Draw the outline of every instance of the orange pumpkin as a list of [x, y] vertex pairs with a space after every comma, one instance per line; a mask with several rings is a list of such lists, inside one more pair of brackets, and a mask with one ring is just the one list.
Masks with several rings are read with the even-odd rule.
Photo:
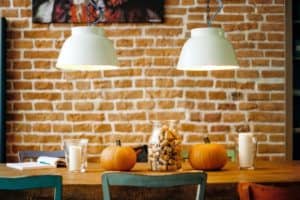
[[189, 160], [191, 165], [194, 169], [203, 170], [216, 170], [220, 169], [226, 165], [227, 161], [227, 157], [226, 150], [224, 146], [220, 144], [206, 143], [208, 144], [201, 144], [193, 145], [190, 150], [189, 156]]
[[121, 145], [120, 141], [117, 141], [117, 145], [116, 146], [112, 146], [106, 147], [103, 151], [102, 150], [100, 162], [101, 160], [101, 167], [102, 167], [107, 170], [123, 171], [127, 171], [131, 170], [134, 166], [136, 162], [136, 154], [133, 148], [129, 147], [121, 146]]

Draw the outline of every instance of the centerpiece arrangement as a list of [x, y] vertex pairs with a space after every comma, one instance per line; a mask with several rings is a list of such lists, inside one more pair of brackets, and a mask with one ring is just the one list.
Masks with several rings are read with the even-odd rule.
[[[176, 127], [176, 123], [172, 121], [172, 122], [163, 123], [159, 122], [154, 122], [152, 134], [149, 139], [147, 156], [149, 168], [152, 171], [175, 171], [182, 168], [183, 155], [182, 150], [182, 139]], [[221, 144], [211, 143], [208, 138], [204, 138], [204, 143], [199, 143], [191, 146], [188, 153], [188, 159], [190, 164], [193, 169], [210, 171], [211, 170], [220, 170], [225, 166], [228, 160], [225, 146]], [[134, 148], [127, 146], [121, 146], [120, 140], [117, 140], [115, 146], [109, 146], [102, 151], [101, 158], [101, 167], [107, 170], [120, 171], [129, 171], [135, 166], [138, 152], [135, 151]]]

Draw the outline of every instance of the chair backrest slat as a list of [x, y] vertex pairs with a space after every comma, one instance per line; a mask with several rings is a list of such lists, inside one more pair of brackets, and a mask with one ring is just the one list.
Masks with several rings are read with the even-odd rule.
[[0, 177], [0, 190], [25, 190], [30, 189], [49, 188], [54, 188], [54, 199], [57, 200], [61, 200], [62, 198], [62, 176], [56, 175], [38, 175], [34, 176], [14, 177]]
[[109, 186], [132, 186], [136, 187], [155, 188], [171, 187], [175, 186], [194, 185], [198, 185], [198, 190], [196, 200], [203, 200], [205, 195], [206, 183], [207, 177], [206, 173], [202, 172], [180, 173], [176, 174], [160, 175], [146, 175], [138, 174], [123, 172], [116, 172], [114, 173], [104, 173], [102, 176], [102, 187], [104, 200], [110, 200]]

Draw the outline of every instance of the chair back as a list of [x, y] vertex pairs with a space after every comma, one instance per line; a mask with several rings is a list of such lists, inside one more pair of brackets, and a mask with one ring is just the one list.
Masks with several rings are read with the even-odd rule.
[[55, 157], [64, 158], [65, 156], [65, 154], [63, 150], [59, 150], [61, 151], [20, 151], [18, 152], [19, 162], [23, 162], [27, 159], [31, 159], [35, 160], [39, 157], [42, 156]]
[[111, 198], [109, 187], [112, 186], [129, 186], [149, 188], [163, 188], [176, 186], [193, 185], [197, 185], [197, 189], [196, 200], [204, 200], [205, 196], [206, 184], [207, 176], [205, 172], [200, 172], [180, 173], [176, 174], [158, 175], [148, 175], [136, 174], [128, 172], [115, 172], [111, 173], [104, 173], [102, 176], [102, 184], [103, 200], [110, 200]]
[[262, 184], [252, 183], [244, 182], [246, 183], [239, 183], [237, 189], [238, 189], [239, 199], [242, 200], [292, 200], [290, 199], [296, 200], [300, 200], [300, 197], [299, 186], [275, 186]]
[[24, 190], [31, 189], [50, 188], [54, 188], [54, 200], [61, 200], [62, 198], [62, 176], [56, 175], [37, 175], [35, 176], [14, 177], [0, 177], [0, 190]]

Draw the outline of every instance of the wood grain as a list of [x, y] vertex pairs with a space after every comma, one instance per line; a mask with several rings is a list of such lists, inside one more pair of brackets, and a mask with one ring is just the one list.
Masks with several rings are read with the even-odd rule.
[[[213, 184], [236, 183], [245, 181], [254, 182], [274, 183], [279, 182], [300, 182], [300, 161], [272, 162], [262, 161], [257, 163], [255, 170], [239, 170], [235, 163], [228, 163], [222, 170], [218, 171], [208, 171], [208, 184]], [[87, 171], [84, 173], [75, 173], [67, 171], [65, 168], [45, 169], [26, 170], [22, 171], [9, 168], [4, 165], [6, 164], [0, 164], [0, 176], [19, 176], [41, 174], [58, 174], [63, 176], [63, 185], [101, 185], [101, 174], [106, 171], [100, 167], [100, 164], [96, 163], [89, 163]], [[153, 175], [172, 173], [179, 173], [189, 171], [197, 171], [192, 169], [190, 165], [187, 162], [183, 164], [183, 168], [177, 171], [173, 172], [152, 172], [148, 170], [148, 165], [145, 163], [137, 163], [131, 171], [134, 173], [139, 173]]]
[[[251, 182], [272, 184], [279, 185], [296, 185], [300, 187], [300, 161], [276, 162], [270, 162], [262, 161], [257, 163], [255, 170], [239, 170], [235, 163], [228, 163], [223, 170], [207, 172], [208, 176], [208, 184], [206, 194], [207, 200], [233, 200], [237, 199], [236, 186], [238, 182]], [[101, 184], [101, 174], [106, 171], [100, 168], [100, 164], [94, 163], [89, 163], [87, 172], [83, 173], [76, 173], [68, 172], [66, 168], [49, 169], [27, 170], [21, 171], [9, 168], [7, 168], [4, 164], [0, 164], [0, 176], [19, 176], [39, 174], [59, 174], [63, 176], [64, 194], [64, 199], [102, 199]], [[175, 188], [168, 190], [164, 190], [157, 192], [151, 194], [151, 190], [147, 191], [134, 188], [127, 188], [122, 190], [119, 188], [113, 188], [113, 192], [117, 199], [118, 196], [127, 197], [130, 199], [128, 195], [134, 195], [136, 199], [145, 199], [145, 194], [147, 194], [151, 200], [155, 196], [156, 199], [168, 199], [171, 195], [174, 200], [174, 193], [177, 194], [176, 199], [184, 199], [186, 200], [193, 196], [194, 187], [189, 187], [187, 188]], [[189, 171], [194, 171], [188, 163], [184, 163], [181, 170], [174, 172], [150, 172], [146, 163], [138, 163], [132, 170], [133, 173], [139, 173], [153, 175], [171, 173], [179, 173]], [[39, 193], [30, 193], [25, 196], [39, 196]], [[17, 197], [14, 193], [12, 197]], [[159, 198], [154, 195], [159, 194]]]

